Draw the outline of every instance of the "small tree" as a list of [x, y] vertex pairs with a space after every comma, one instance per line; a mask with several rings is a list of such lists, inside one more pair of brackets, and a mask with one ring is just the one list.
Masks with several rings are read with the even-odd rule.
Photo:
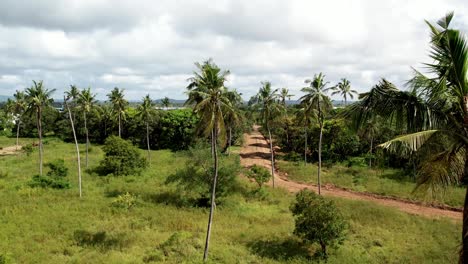
[[304, 189], [297, 194], [295, 203], [291, 205], [290, 209], [295, 217], [295, 227], [294, 234], [303, 239], [306, 244], [319, 243], [321, 250], [319, 253], [322, 257], [327, 258], [327, 247], [336, 247], [344, 242], [348, 224], [331, 200], [327, 200], [311, 191]]
[[138, 174], [148, 166], [147, 161], [141, 157], [139, 150], [128, 141], [127, 141], [115, 136], [111, 136], [106, 139], [103, 149], [105, 153], [105, 158], [101, 161], [100, 166], [100, 171], [105, 175], [112, 174], [118, 176], [123, 175], [127, 175]]
[[255, 163], [249, 170], [247, 174], [247, 177], [254, 180], [259, 186], [259, 188], [262, 188], [263, 185], [271, 179], [271, 175], [269, 171], [265, 168], [257, 165]]

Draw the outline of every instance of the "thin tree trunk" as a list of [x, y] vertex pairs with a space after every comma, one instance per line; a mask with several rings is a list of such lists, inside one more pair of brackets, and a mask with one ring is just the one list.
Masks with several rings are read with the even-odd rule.
[[77, 155], [78, 176], [79, 194], [80, 199], [82, 196], [82, 185], [81, 168], [80, 153], [75, 129], [73, 120], [72, 115], [69, 108], [67, 103], [66, 102], [64, 99], [66, 107], [69, 113], [69, 116], [72, 128], [75, 144]]
[[[461, 248], [459, 263], [468, 263], [468, 186], [466, 190], [464, 205], [463, 214], [462, 235], [462, 250]], [[464, 177], [466, 178], [468, 175], [468, 162], [465, 162], [465, 168]]]
[[269, 135], [271, 158], [271, 166], [272, 184], [273, 188], [275, 188], [275, 184], [274, 163], [274, 154], [273, 150], [272, 141], [271, 132], [269, 127], [267, 124], [267, 128]]
[[43, 156], [42, 137], [42, 129], [41, 118], [42, 112], [40, 108], [39, 107], [37, 114], [38, 129], [39, 139], [39, 166], [40, 176], [42, 176], [43, 168]]
[[19, 144], [19, 138], [20, 124], [20, 120], [18, 120], [17, 128], [16, 139], [16, 150], [18, 150]]
[[150, 149], [149, 134], [149, 124], [150, 123], [146, 122], [146, 128], [147, 136], [146, 141], [147, 141], [148, 157], [148, 161], [151, 165], [151, 156]]
[[369, 167], [372, 168], [372, 159], [373, 143], [373, 136], [371, 136], [370, 149], [369, 163]]
[[304, 165], [308, 164], [307, 163], [307, 128], [306, 126], [304, 130], [305, 134], [305, 142], [304, 157]]
[[320, 196], [321, 192], [321, 159], [322, 143], [323, 125], [323, 121], [321, 121], [320, 126], [319, 144], [318, 149], [318, 172], [317, 176], [318, 184], [318, 193]]
[[213, 159], [214, 157], [214, 143], [213, 143], [215, 135], [214, 137], [214, 130], [212, 130], [211, 133], [211, 155]]
[[229, 156], [230, 156], [230, 152], [232, 137], [232, 130], [230, 126], [229, 128], [229, 136], [228, 149], [227, 151]]
[[88, 168], [88, 156], [89, 142], [89, 138], [87, 124], [87, 120], [86, 109], [84, 112], [84, 121], [86, 137], [86, 152], [85, 167]]
[[210, 239], [213, 217], [215, 206], [215, 200], [216, 188], [218, 173], [218, 161], [216, 141], [217, 133], [217, 123], [215, 120], [215, 125], [212, 132], [213, 137], [212, 142], [212, 147], [214, 151], [213, 155], [214, 165], [214, 174], [212, 188], [211, 198], [211, 202], [207, 232], [204, 252], [203, 261], [206, 262], [208, 258], [209, 243]]
[[118, 117], [119, 121], [118, 119], [119, 132], [119, 136], [121, 139], [121, 115], [120, 111]]

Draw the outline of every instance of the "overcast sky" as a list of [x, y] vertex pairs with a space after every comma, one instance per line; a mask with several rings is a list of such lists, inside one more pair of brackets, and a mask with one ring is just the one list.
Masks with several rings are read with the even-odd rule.
[[227, 86], [237, 88], [246, 100], [257, 92], [261, 81], [270, 80], [274, 87], [288, 87], [297, 98], [301, 95], [300, 88], [304, 86], [304, 79], [313, 77], [315, 73], [323, 72], [332, 86], [344, 77], [350, 80], [353, 88], [361, 92], [368, 90], [383, 76], [401, 87], [411, 76], [411, 67], [421, 67], [421, 62], [427, 62], [429, 33], [423, 19], [435, 21], [449, 11], [455, 11], [454, 27], [466, 32], [468, 28], [468, 5], [465, 0], [450, 0], [446, 1], [424, 0], [399, 1], [331, 0], [314, 1], [308, 0], [271, 1], [241, 0], [194, 1], [136, 0], [48, 0], [36, 1], [0, 0], [0, 95], [12, 95], [14, 91], [31, 85], [31, 80], [44, 80], [45, 87], [57, 89], [54, 98], [61, 98], [65, 89], [74, 83], [82, 88], [90, 86], [100, 99], [105, 99], [108, 92], [114, 87], [124, 88], [128, 99], [136, 101], [148, 93], [155, 99], [165, 97], [183, 99], [187, 80], [195, 69], [194, 62], [212, 58], [220, 67], [232, 71]]

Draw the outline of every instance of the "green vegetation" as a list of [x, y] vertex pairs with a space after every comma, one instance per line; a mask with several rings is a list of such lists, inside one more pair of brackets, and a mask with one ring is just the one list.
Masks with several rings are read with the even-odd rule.
[[256, 165], [251, 166], [247, 172], [247, 177], [254, 180], [258, 185], [260, 189], [261, 187], [271, 179], [271, 175], [268, 171], [268, 170], [263, 167]]
[[[71, 190], [32, 189], [26, 185], [30, 178], [29, 172], [37, 168], [38, 157], [34, 155], [3, 156], [0, 160], [0, 167], [9, 173], [0, 179], [0, 217], [3, 225], [0, 234], [0, 255], [14, 263], [129, 263], [156, 262], [176, 263], [180, 262], [201, 263], [203, 242], [208, 208], [178, 205], [177, 187], [163, 184], [175, 168], [180, 168], [190, 157], [184, 153], [163, 151], [152, 151], [151, 170], [146, 170], [138, 177], [105, 177], [84, 173], [84, 196], [79, 200], [75, 180], [71, 181]], [[461, 228], [460, 224], [449, 220], [432, 220], [403, 213], [366, 202], [349, 201], [336, 199], [335, 204], [350, 223], [348, 238], [340, 248], [329, 252], [328, 263], [428, 263], [456, 263], [458, 239]], [[235, 191], [227, 195], [222, 204], [218, 204], [210, 252], [210, 263], [310, 263], [312, 256], [317, 248], [304, 248], [300, 240], [293, 236], [294, 220], [288, 209], [295, 197], [284, 191], [265, 188], [271, 194], [267, 200], [251, 197], [251, 192], [257, 188], [256, 184], [240, 181]], [[63, 157], [71, 179], [76, 179], [75, 149], [73, 144], [68, 144], [52, 138], [46, 138], [44, 157], [46, 163]], [[90, 168], [96, 167], [104, 155], [100, 146], [95, 146], [89, 154]], [[115, 205], [117, 200], [130, 200], [130, 210], [123, 209]], [[15, 138], [0, 137], [3, 146], [15, 144]], [[117, 197], [125, 197], [127, 193], [131, 194], [131, 199]], [[139, 150], [142, 155], [146, 152]]]
[[100, 167], [96, 170], [102, 175], [107, 175], [111, 174], [117, 176], [125, 176], [139, 174], [147, 167], [147, 162], [141, 155], [139, 150], [130, 143], [130, 142], [115, 136], [111, 136], [105, 140], [105, 144], [103, 148], [105, 155], [104, 159], [100, 163]]

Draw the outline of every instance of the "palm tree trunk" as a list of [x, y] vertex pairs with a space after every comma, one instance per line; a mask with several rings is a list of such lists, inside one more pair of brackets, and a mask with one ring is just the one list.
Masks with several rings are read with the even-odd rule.
[[43, 168], [43, 157], [42, 138], [42, 130], [41, 117], [42, 113], [41, 108], [38, 108], [37, 115], [37, 121], [39, 141], [39, 168], [40, 176], [42, 176]]
[[304, 128], [305, 138], [305, 142], [304, 157], [304, 165], [308, 164], [307, 163], [307, 127]]
[[318, 184], [318, 193], [320, 196], [321, 192], [321, 159], [322, 143], [323, 125], [323, 119], [320, 123], [320, 133], [319, 138], [318, 155], [318, 172], [317, 176]]
[[213, 181], [212, 185], [211, 202], [207, 232], [204, 252], [203, 261], [206, 262], [208, 258], [209, 243], [210, 239], [213, 217], [215, 206], [215, 200], [216, 188], [218, 173], [218, 166], [217, 145], [216, 147], [217, 141], [216, 139], [217, 135], [217, 124], [215, 120], [215, 125], [212, 132], [213, 137], [212, 142], [212, 147], [214, 151], [213, 153], [214, 169], [214, 174]]
[[86, 109], [84, 112], [84, 122], [86, 137], [86, 152], [85, 167], [88, 168], [88, 157], [89, 141], [89, 135], [87, 126], [87, 122]]
[[347, 106], [347, 97], [345, 93], [344, 98], [345, 102], [345, 106]]
[[369, 153], [370, 151], [369, 162], [369, 167], [372, 168], [372, 159], [373, 143], [373, 136], [371, 136], [370, 148]]
[[230, 156], [230, 152], [232, 137], [232, 130], [230, 126], [229, 129], [229, 137], [228, 142], [229, 140], [228, 145], [228, 149], [227, 151], [229, 156]]
[[17, 129], [16, 138], [16, 150], [18, 150], [19, 144], [19, 138], [20, 124], [20, 120], [18, 119]]
[[82, 185], [81, 168], [80, 153], [75, 129], [73, 120], [72, 115], [69, 108], [67, 103], [66, 102], [64, 99], [66, 107], [68, 110], [74, 138], [77, 155], [78, 176], [79, 194], [80, 199], [82, 196]]
[[118, 120], [119, 118], [118, 123], [119, 129], [118, 127], [119, 131], [119, 136], [121, 139], [121, 114], [119, 111]]
[[268, 125], [267, 124], [267, 128], [269, 135], [270, 150], [271, 156], [271, 166], [272, 184], [273, 188], [275, 188], [275, 184], [274, 163], [274, 154], [273, 150], [272, 141], [271, 131]]
[[[459, 263], [468, 263], [468, 186], [466, 190], [464, 205], [463, 214], [462, 235], [462, 250], [461, 248]], [[468, 176], [468, 162], [465, 161], [465, 165], [463, 179], [464, 177], [465, 181]], [[468, 152], [464, 155], [466, 155], [466, 160], [468, 160]]]
[[151, 161], [150, 145], [149, 138], [149, 124], [150, 123], [146, 122], [146, 128], [147, 136], [146, 140], [147, 142], [148, 156], [148, 160], [150, 164]]

